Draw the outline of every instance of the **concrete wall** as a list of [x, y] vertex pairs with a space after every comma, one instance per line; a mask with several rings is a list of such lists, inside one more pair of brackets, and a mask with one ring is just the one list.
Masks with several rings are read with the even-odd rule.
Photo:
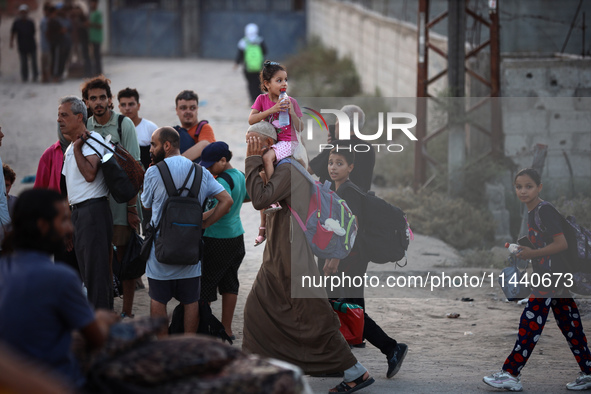
[[[505, 138], [505, 154], [509, 157], [520, 167], [528, 167], [532, 165], [534, 147], [537, 143], [548, 145], [548, 152], [542, 177], [546, 184], [551, 186], [551, 195], [579, 193], [589, 193], [591, 189], [591, 81], [591, 60], [553, 57], [551, 58], [505, 58], [502, 63], [503, 122]], [[568, 160], [572, 166], [569, 171]]]
[[[354, 4], [343, 3], [333, 0], [308, 0], [308, 36], [318, 36], [326, 46], [335, 48], [341, 57], [347, 56], [352, 59], [361, 78], [362, 90], [368, 94], [375, 94], [377, 90], [385, 97], [416, 97], [417, 69], [417, 28], [413, 24], [385, 17]], [[430, 50], [430, 76], [446, 67], [446, 61]], [[447, 41], [443, 36], [432, 34], [430, 40], [445, 51], [447, 50]], [[430, 91], [434, 96], [445, 87], [445, 77], [432, 87]]]

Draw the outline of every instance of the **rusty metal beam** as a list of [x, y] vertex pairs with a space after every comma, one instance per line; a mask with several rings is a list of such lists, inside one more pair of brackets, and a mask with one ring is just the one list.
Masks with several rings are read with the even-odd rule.
[[466, 67], [465, 68], [465, 72], [469, 74], [471, 76], [475, 78], [490, 88], [492, 88], [492, 86], [491, 82], [490, 82], [480, 75], [474, 71], [471, 70]]
[[442, 20], [446, 17], [448, 16], [448, 11], [444, 11], [439, 15], [429, 22], [427, 23], [426, 27], [429, 29]]
[[466, 54], [466, 59], [476, 55], [479, 51], [483, 49], [490, 44], [490, 39], [489, 39], [478, 46]]
[[447, 59], [448, 55], [448, 54], [441, 49], [429, 42], [427, 44], [428, 48], [432, 50], [437, 53], [444, 58]]

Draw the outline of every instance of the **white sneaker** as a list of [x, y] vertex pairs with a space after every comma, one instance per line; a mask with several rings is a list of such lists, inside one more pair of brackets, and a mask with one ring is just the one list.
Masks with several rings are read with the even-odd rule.
[[484, 383], [495, 388], [505, 389], [511, 391], [522, 391], [523, 388], [520, 382], [520, 374], [517, 378], [513, 376], [507, 372], [502, 370], [489, 376], [485, 376], [483, 379]]
[[579, 375], [574, 382], [571, 382], [566, 384], [566, 388], [570, 390], [586, 390], [591, 388], [591, 374], [586, 374], [582, 372], [579, 372]]

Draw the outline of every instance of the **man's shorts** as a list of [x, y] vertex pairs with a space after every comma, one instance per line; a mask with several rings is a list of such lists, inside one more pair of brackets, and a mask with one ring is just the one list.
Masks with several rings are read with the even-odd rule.
[[166, 305], [173, 297], [183, 304], [190, 304], [198, 301], [200, 297], [201, 277], [196, 277], [192, 278], [171, 280], [159, 280], [148, 278], [149, 288], [149, 294], [150, 298], [158, 302]]
[[117, 247], [124, 247], [128, 245], [131, 237], [131, 232], [134, 230], [130, 226], [114, 225], [113, 228], [113, 238], [112, 243]]

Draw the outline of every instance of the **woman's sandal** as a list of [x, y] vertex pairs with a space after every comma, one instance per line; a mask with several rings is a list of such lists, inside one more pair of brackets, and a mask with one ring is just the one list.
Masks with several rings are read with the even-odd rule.
[[368, 375], [367, 379], [363, 380], [365, 373], [363, 375], [349, 383], [353, 383], [357, 384], [353, 387], [349, 386], [344, 380], [339, 385], [335, 386], [332, 390], [337, 390], [335, 391], [328, 391], [329, 394], [336, 392], [337, 393], [351, 393], [366, 387], [374, 383], [375, 379]]
[[[258, 235], [255, 240], [254, 247], [261, 245], [266, 240], [266, 236], [264, 235]], [[266, 230], [266, 228], [264, 227], [259, 227], [259, 230]]]

